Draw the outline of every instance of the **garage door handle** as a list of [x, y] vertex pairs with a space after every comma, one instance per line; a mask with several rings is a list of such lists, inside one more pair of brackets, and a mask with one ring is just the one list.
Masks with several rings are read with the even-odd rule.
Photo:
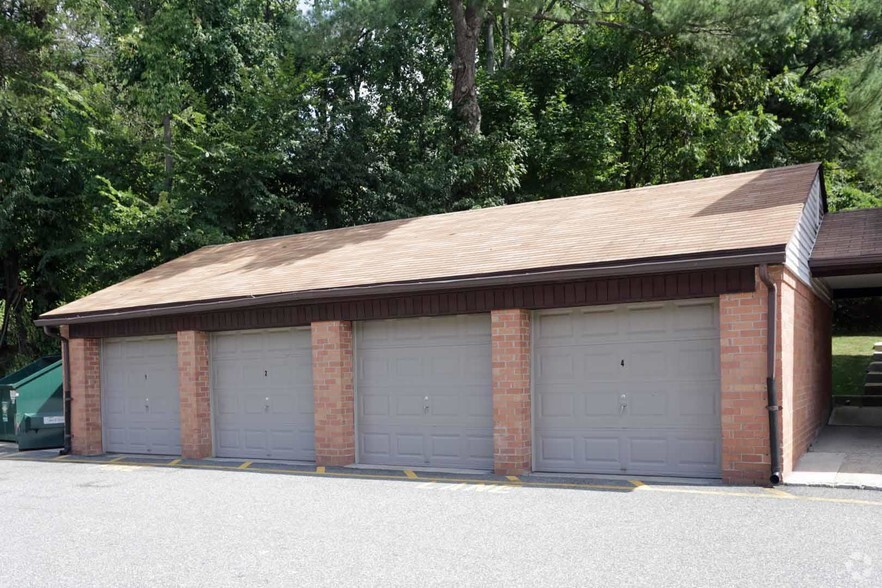
[[145, 398], [145, 411], [148, 412], [149, 412], [149, 398]]
[[427, 395], [424, 399], [424, 414], [428, 414], [429, 412], [429, 398]]
[[270, 400], [269, 397], [266, 397], [265, 400], [265, 412], [268, 412], [270, 407], [269, 400]]

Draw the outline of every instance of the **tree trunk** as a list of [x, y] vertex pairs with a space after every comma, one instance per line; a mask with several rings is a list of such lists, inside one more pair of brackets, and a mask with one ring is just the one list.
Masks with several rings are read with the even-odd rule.
[[5, 295], [2, 322], [0, 325], [0, 349], [6, 346], [10, 327], [13, 320], [16, 314], [19, 310], [23, 291], [20, 280], [19, 271], [19, 267], [14, 255], [4, 260], [3, 267], [3, 276], [4, 282], [3, 286]]
[[493, 75], [495, 72], [496, 67], [495, 50], [494, 27], [494, 18], [487, 19], [486, 42], [486, 67], [488, 74]]
[[510, 25], [509, 4], [508, 0], [502, 0], [502, 30], [503, 52], [502, 67], [505, 69], [509, 68], [511, 59]]
[[172, 150], [172, 123], [170, 114], [166, 114], [163, 118], [163, 140], [165, 155], [164, 159], [165, 163], [165, 187], [167, 192], [171, 192], [173, 182], [174, 160]]
[[453, 80], [452, 105], [455, 115], [469, 133], [480, 133], [481, 114], [477, 96], [476, 81], [476, 70], [477, 50], [482, 22], [485, 10], [484, 0], [449, 0], [454, 24], [454, 57], [452, 66]]

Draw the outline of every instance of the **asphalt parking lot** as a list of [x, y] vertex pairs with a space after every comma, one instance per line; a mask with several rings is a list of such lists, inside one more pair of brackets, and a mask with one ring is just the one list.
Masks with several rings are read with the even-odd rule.
[[423, 585], [820, 586], [882, 586], [882, 492], [815, 488], [772, 489], [613, 482], [606, 484], [580, 479], [498, 480], [417, 472], [317, 471], [304, 468], [277, 471], [262, 464], [227, 464], [216, 467], [105, 456], [91, 460], [56, 459], [45, 455], [8, 453], [0, 458], [0, 512], [5, 525], [3, 576], [17, 586], [159, 586]]

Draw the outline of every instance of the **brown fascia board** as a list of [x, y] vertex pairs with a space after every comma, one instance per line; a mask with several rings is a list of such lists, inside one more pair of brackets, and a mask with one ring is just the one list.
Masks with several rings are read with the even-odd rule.
[[440, 292], [449, 290], [563, 282], [584, 279], [671, 273], [680, 271], [720, 269], [782, 263], [785, 259], [785, 245], [656, 258], [562, 268], [552, 268], [512, 273], [465, 276], [410, 282], [403, 282], [302, 291], [129, 308], [65, 315], [57, 315], [35, 320], [36, 326], [53, 326], [90, 323], [127, 319], [197, 313], [289, 303], [320, 303], [376, 296]]
[[857, 274], [878, 273], [882, 272], [882, 254], [876, 254], [872, 255], [854, 256], [832, 258], [812, 259], [808, 263], [813, 276], [818, 277], [830, 277]]

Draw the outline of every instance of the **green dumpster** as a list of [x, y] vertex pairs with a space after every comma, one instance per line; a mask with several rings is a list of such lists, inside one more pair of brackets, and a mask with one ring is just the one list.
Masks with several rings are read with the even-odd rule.
[[0, 380], [0, 440], [14, 441], [18, 442], [20, 450], [62, 447], [64, 436], [64, 422], [62, 388], [62, 363], [58, 356], [47, 356]]

